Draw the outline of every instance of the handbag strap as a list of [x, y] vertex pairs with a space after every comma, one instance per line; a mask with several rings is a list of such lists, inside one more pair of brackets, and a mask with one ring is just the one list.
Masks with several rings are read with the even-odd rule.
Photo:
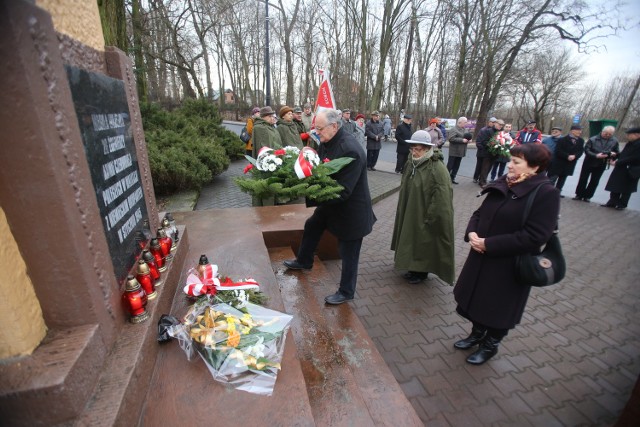
[[521, 226], [523, 228], [526, 223], [527, 220], [532, 206], [536, 195], [541, 186], [545, 184], [545, 182], [543, 182], [536, 186], [535, 188], [529, 195], [526, 203]]
[[[529, 195], [526, 203], [521, 226], [523, 228], [526, 223], [532, 206], [536, 195], [538, 191], [545, 183], [546, 182], [541, 182], [543, 183], [538, 184], [535, 188]], [[558, 233], [558, 231], [559, 227], [557, 223], [555, 228], [554, 233]]]

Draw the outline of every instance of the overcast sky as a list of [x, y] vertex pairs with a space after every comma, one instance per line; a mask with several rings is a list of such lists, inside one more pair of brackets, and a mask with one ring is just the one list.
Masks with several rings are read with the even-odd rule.
[[[631, 27], [635, 22], [635, 26], [625, 31], [620, 31], [619, 36], [613, 36], [598, 40], [596, 44], [603, 44], [607, 49], [600, 48], [598, 53], [580, 54], [577, 56], [585, 66], [585, 70], [587, 73], [587, 79], [591, 81], [606, 81], [614, 75], [621, 74], [628, 74], [637, 75], [640, 71], [640, 27], [638, 24], [640, 21], [640, 0], [627, 0], [627, 5], [624, 6], [622, 16], [629, 20], [628, 26]], [[601, 0], [596, 3], [602, 3]]]

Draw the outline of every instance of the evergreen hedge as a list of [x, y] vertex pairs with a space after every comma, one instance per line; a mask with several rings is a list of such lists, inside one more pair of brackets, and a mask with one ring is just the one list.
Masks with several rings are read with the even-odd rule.
[[222, 121], [215, 105], [203, 99], [196, 100], [188, 99], [180, 107], [172, 112], [162, 109], [159, 105], [150, 103], [140, 105], [152, 176], [156, 193], [161, 196], [184, 190], [194, 189], [198, 190], [228, 168], [231, 159], [240, 158], [244, 153], [244, 145], [237, 135], [227, 130], [221, 125]]

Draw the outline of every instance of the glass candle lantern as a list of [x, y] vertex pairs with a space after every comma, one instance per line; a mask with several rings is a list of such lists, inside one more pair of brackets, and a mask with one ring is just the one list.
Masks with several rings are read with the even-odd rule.
[[133, 323], [140, 323], [145, 321], [150, 317], [146, 310], [147, 300], [147, 295], [138, 282], [131, 274], [127, 278], [127, 282], [124, 295], [123, 296], [127, 304], [131, 316], [130, 321]]
[[136, 279], [139, 283], [147, 295], [148, 300], [156, 299], [157, 295], [157, 291], [155, 289], [154, 281], [151, 276], [149, 267], [143, 259], [139, 259], [136, 271]]

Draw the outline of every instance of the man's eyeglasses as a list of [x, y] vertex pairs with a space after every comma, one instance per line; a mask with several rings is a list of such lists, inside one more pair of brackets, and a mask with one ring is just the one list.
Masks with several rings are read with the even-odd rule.
[[322, 131], [326, 128], [332, 125], [333, 124], [328, 124], [328, 125], [321, 127], [316, 126], [315, 129], [317, 132], [321, 132]]

